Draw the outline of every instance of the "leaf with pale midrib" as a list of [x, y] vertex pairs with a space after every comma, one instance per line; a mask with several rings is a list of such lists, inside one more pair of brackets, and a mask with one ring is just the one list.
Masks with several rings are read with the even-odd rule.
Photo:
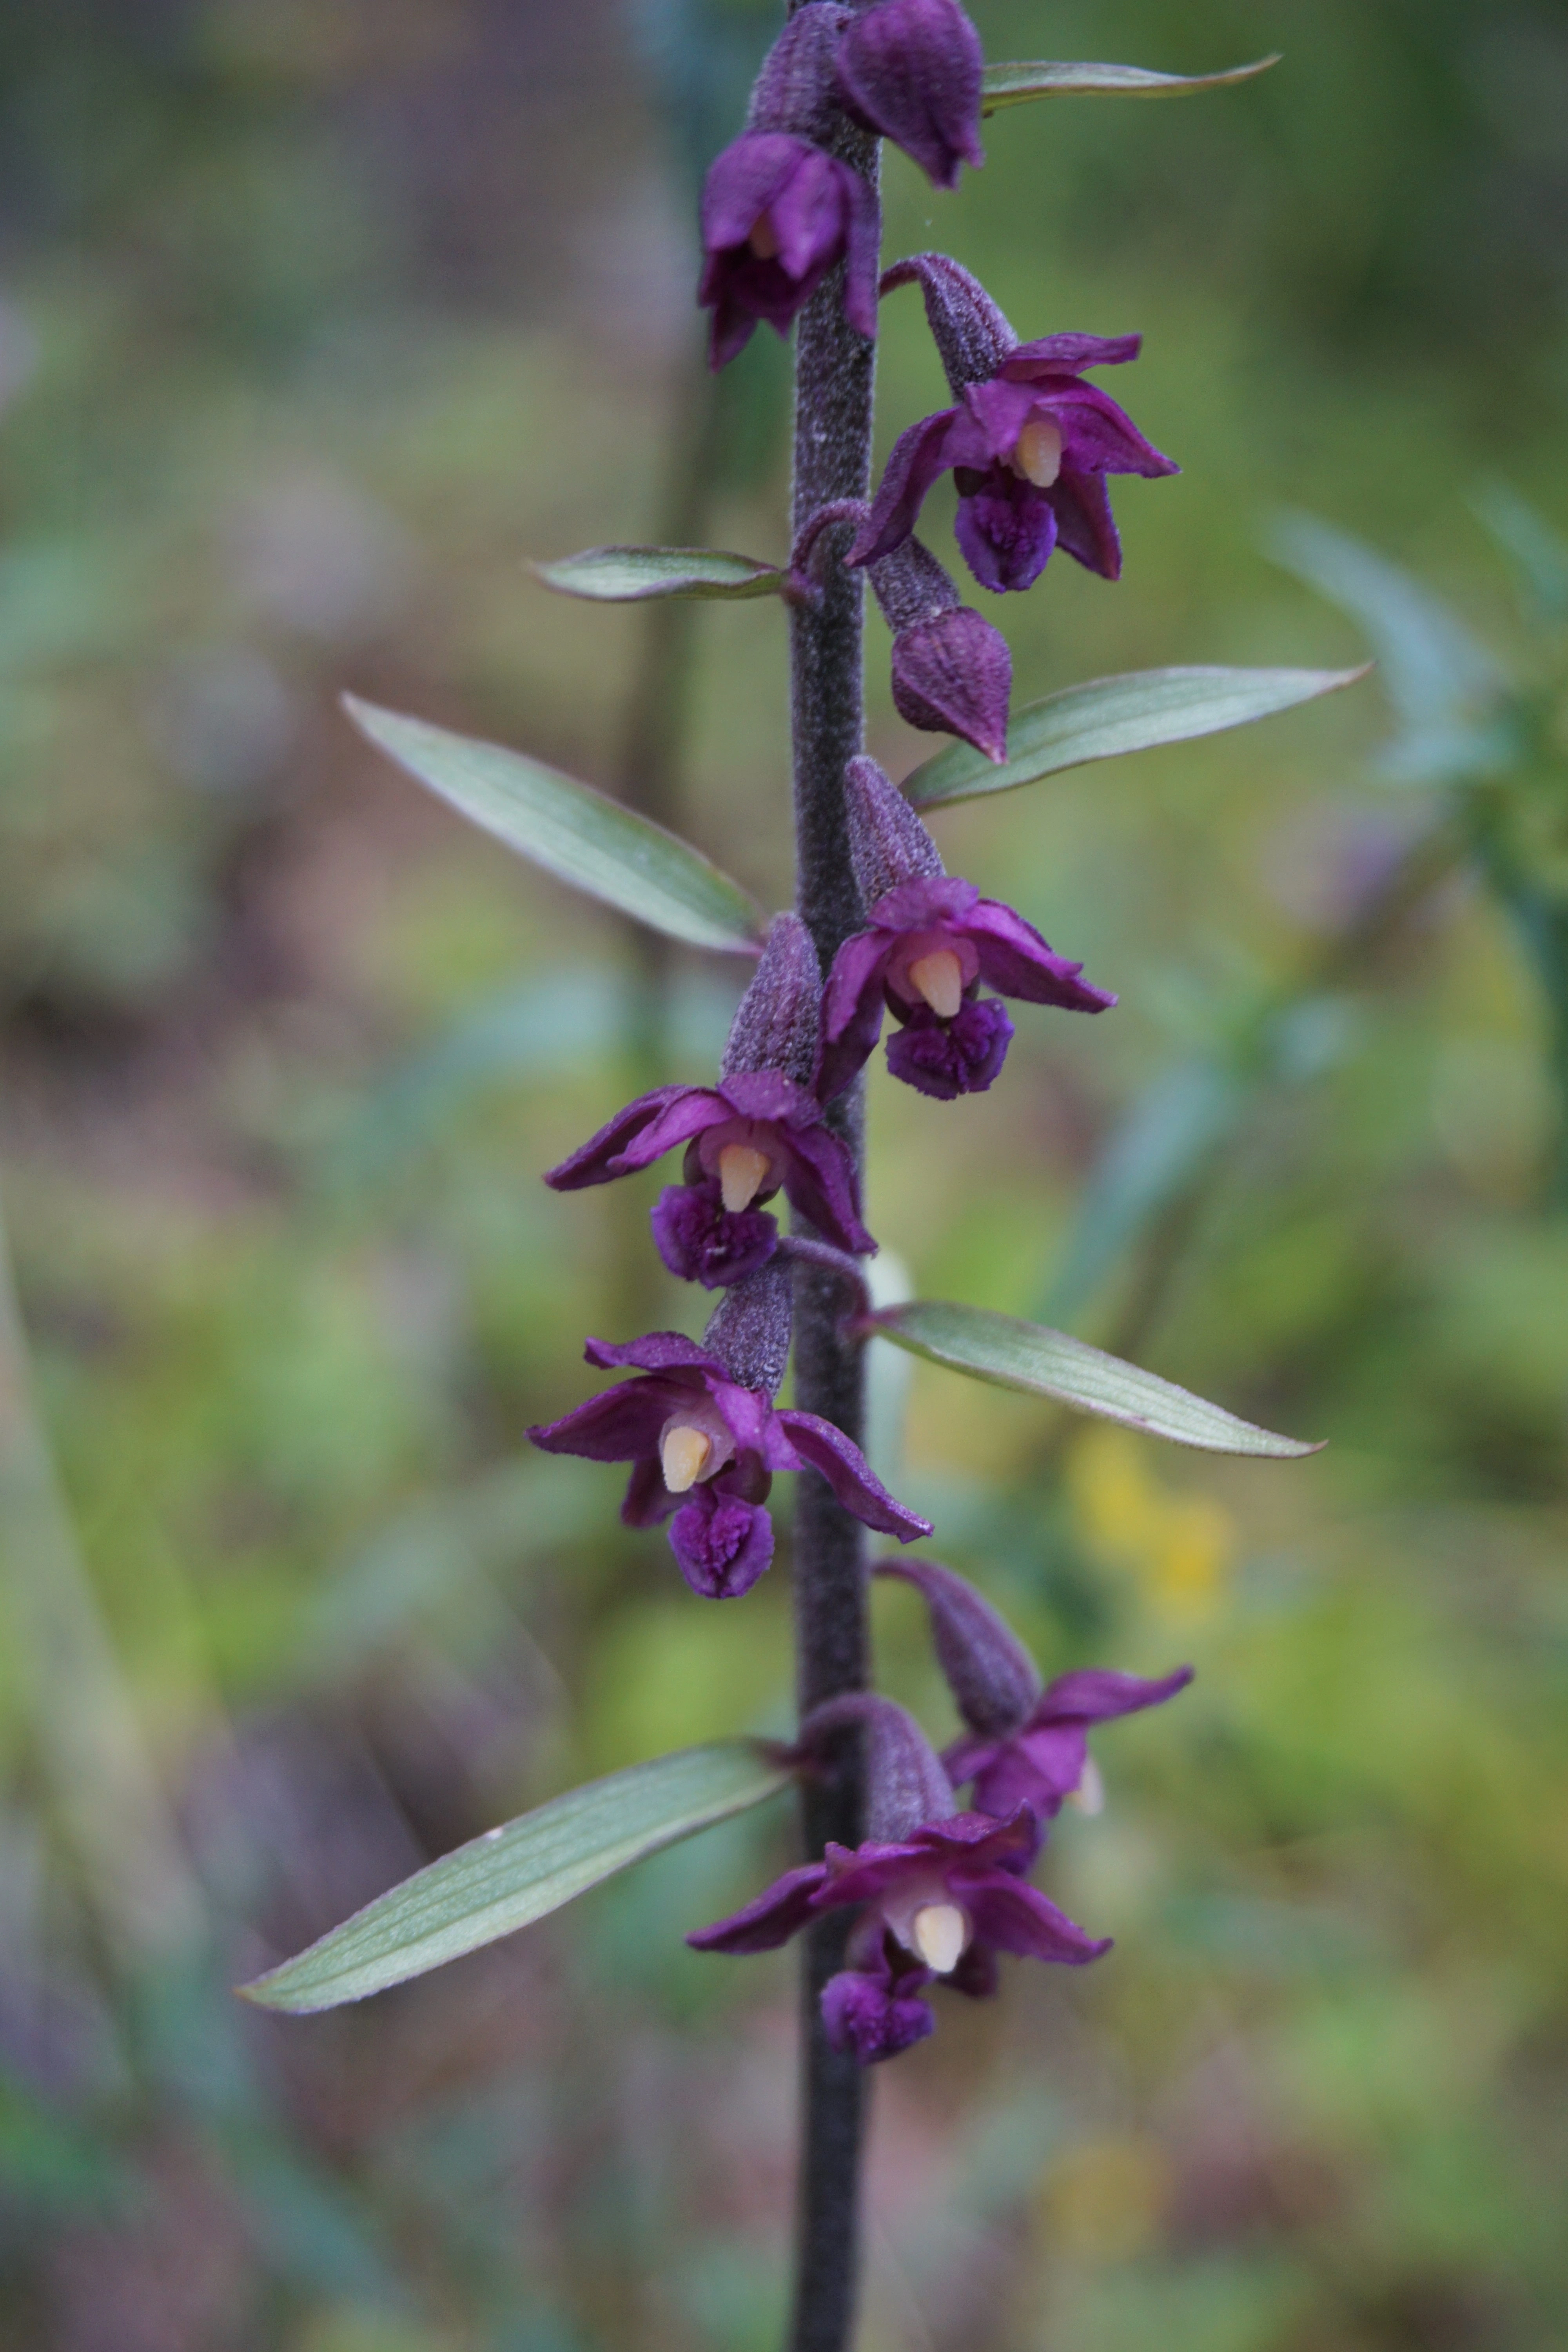
[[902, 787], [913, 805], [924, 808], [1013, 789], [1086, 762], [1205, 736], [1262, 719], [1351, 685], [1368, 674], [1365, 665], [1347, 671], [1186, 667], [1125, 674], [1066, 688], [1014, 714], [1009, 723], [1007, 759], [998, 766], [963, 743], [956, 743], [913, 771]]
[[1132, 1428], [1201, 1450], [1271, 1458], [1294, 1458], [1319, 1451], [1318, 1446], [1273, 1433], [1150, 1373], [1068, 1335], [990, 1310], [942, 1302], [915, 1301], [879, 1312], [865, 1326], [869, 1331], [929, 1360], [992, 1384], [1044, 1396]]
[[591, 601], [624, 603], [667, 597], [740, 602], [781, 593], [787, 574], [781, 568], [726, 551], [614, 545], [589, 549], [552, 562], [533, 563], [531, 568], [542, 584], [555, 592]]
[[526, 755], [345, 696], [345, 709], [362, 732], [405, 770], [478, 824], [548, 872], [633, 919], [689, 945], [731, 952], [755, 954], [763, 928], [757, 908], [742, 889], [694, 847], [625, 804]]
[[247, 1999], [267, 2007], [303, 2014], [351, 2002], [437, 1968], [532, 1923], [616, 1873], [687, 1836], [765, 1801], [787, 1785], [794, 1775], [781, 1750], [763, 1742], [737, 1738], [689, 1748], [590, 1782], [457, 1849], [376, 1899], [299, 1955], [240, 1989]]
[[1237, 68], [1198, 76], [1173, 75], [1133, 67], [1082, 62], [1002, 62], [984, 68], [981, 113], [985, 117], [1004, 109], [1039, 99], [1078, 95], [1102, 95], [1147, 98], [1186, 95], [1237, 84], [1264, 73], [1281, 60], [1278, 52]]

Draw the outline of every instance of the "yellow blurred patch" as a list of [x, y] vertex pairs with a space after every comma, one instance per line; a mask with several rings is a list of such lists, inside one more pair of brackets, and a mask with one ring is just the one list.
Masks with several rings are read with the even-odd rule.
[[1039, 2220], [1053, 2252], [1088, 2263], [1123, 2261], [1145, 2250], [1159, 2232], [1169, 2200], [1171, 2179], [1169, 2160], [1156, 2143], [1146, 2139], [1123, 2138], [1089, 2142], [1049, 2167], [1042, 2178], [1039, 2191]]
[[1145, 1442], [1119, 1428], [1101, 1426], [1087, 1432], [1073, 1447], [1068, 1463], [1068, 1485], [1080, 1532], [1091, 1550], [1134, 1576], [1150, 1607], [1169, 1619], [1190, 1622], [1210, 1615], [1220, 1600], [1235, 1563], [1237, 1534], [1231, 1515], [1213, 1498], [1164, 1486], [1151, 1468]]

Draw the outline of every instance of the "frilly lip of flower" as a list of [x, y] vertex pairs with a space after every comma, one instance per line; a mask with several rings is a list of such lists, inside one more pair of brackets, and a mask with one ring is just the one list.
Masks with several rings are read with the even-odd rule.
[[853, 1159], [845, 1144], [823, 1123], [821, 1105], [814, 1092], [782, 1071], [732, 1071], [711, 1087], [668, 1086], [653, 1090], [625, 1108], [584, 1146], [545, 1174], [544, 1181], [555, 1190], [574, 1190], [616, 1179], [649, 1165], [679, 1144], [696, 1144], [700, 1175], [714, 1177], [725, 1145], [738, 1142], [763, 1154], [770, 1163], [753, 1201], [783, 1189], [791, 1202], [834, 1245], [855, 1256], [872, 1254], [877, 1244], [860, 1218], [858, 1181]]
[[654, 1239], [663, 1263], [679, 1278], [696, 1281], [708, 1290], [737, 1283], [769, 1261], [778, 1245], [777, 1220], [764, 1210], [726, 1211], [718, 1181], [703, 1177], [699, 1181], [666, 1186], [650, 1214]]
[[963, 163], [977, 169], [985, 160], [979, 135], [984, 57], [978, 34], [956, 0], [880, 0], [853, 17], [837, 47], [837, 89], [848, 112], [865, 126], [892, 140], [921, 166], [937, 187], [956, 188]]
[[704, 185], [700, 230], [706, 257], [697, 299], [713, 311], [710, 364], [721, 368], [743, 348], [760, 320], [783, 333], [839, 259], [847, 261], [843, 309], [852, 326], [871, 341], [877, 332], [877, 266], [880, 227], [876, 192], [851, 166], [788, 131], [747, 131], [714, 161]]
[[983, 898], [976, 887], [958, 877], [911, 878], [894, 887], [870, 908], [868, 929], [848, 940], [837, 952], [825, 994], [820, 1089], [826, 1100], [849, 1082], [876, 1046], [885, 1004], [907, 1024], [926, 1030], [934, 1018], [910, 976], [912, 966], [937, 949], [956, 956], [966, 992], [981, 982], [1005, 996], [1074, 1011], [1099, 1012], [1115, 1004], [1116, 997], [1081, 980], [1082, 965], [1057, 954], [1037, 930], [1004, 903]]
[[1005, 1734], [971, 1732], [949, 1748], [942, 1759], [955, 1789], [973, 1780], [976, 1807], [1001, 1819], [1015, 1818], [1021, 1805], [1044, 1822], [1054, 1818], [1082, 1782], [1088, 1758], [1087, 1734], [1091, 1726], [1159, 1705], [1174, 1696], [1193, 1680], [1193, 1667], [1182, 1666], [1164, 1677], [1147, 1679], [1106, 1669], [1080, 1669], [1061, 1677], [1046, 1688], [1028, 1715]]
[[988, 1090], [1001, 1073], [1016, 1028], [1000, 1002], [994, 998], [966, 1000], [953, 1018], [944, 1021], [924, 1007], [910, 1015], [889, 1035], [885, 1052], [889, 1071], [896, 1077], [934, 1100], [952, 1100]]

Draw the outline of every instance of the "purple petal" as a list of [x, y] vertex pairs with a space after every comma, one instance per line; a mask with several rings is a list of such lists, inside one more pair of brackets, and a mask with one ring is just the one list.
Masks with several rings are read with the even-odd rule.
[[853, 1850], [830, 1843], [827, 1848], [827, 1866], [825, 1879], [811, 1899], [814, 1912], [880, 1901], [911, 1877], [929, 1878], [932, 1868], [931, 1856], [924, 1844], [912, 1840], [895, 1842], [868, 1840]]
[[978, 131], [984, 59], [978, 35], [956, 0], [882, 0], [852, 21], [837, 55], [839, 84], [852, 112], [904, 149], [939, 188], [955, 188], [963, 161], [977, 168], [984, 161]]
[[726, 1212], [718, 1183], [709, 1180], [700, 1184], [671, 1185], [664, 1189], [651, 1213], [652, 1234], [663, 1263], [679, 1278], [697, 1281], [707, 1290], [735, 1284], [767, 1262], [777, 1247], [778, 1222], [765, 1211]]
[[750, 1903], [733, 1915], [703, 1929], [689, 1933], [684, 1940], [693, 1948], [745, 1956], [778, 1948], [807, 1924], [812, 1916], [812, 1897], [826, 1875], [826, 1864], [818, 1861], [791, 1869]]
[[837, 260], [844, 248], [848, 193], [845, 178], [854, 176], [844, 164], [816, 148], [795, 142], [802, 148], [795, 168], [770, 206], [770, 218], [779, 245], [778, 261], [790, 278], [801, 282]]
[[820, 2000], [825, 2031], [831, 2048], [841, 2053], [852, 2051], [861, 2064], [878, 2063], [898, 2054], [934, 2032], [935, 2021], [929, 2004], [901, 1988], [924, 1981], [927, 1971], [912, 1971], [889, 1982], [866, 1973], [847, 1969], [828, 1979]]
[[633, 1460], [645, 1455], [657, 1455], [659, 1434], [682, 1391], [658, 1379], [639, 1379], [619, 1383], [592, 1398], [553, 1423], [530, 1427], [526, 1434], [542, 1450], [606, 1462]]
[[1033, 1715], [1031, 1727], [1037, 1728], [1068, 1719], [1096, 1722], [1114, 1719], [1167, 1701], [1192, 1683], [1194, 1669], [1185, 1664], [1162, 1678], [1148, 1679], [1104, 1669], [1078, 1669], [1054, 1681], [1044, 1692]]
[[816, 1415], [787, 1407], [774, 1414], [796, 1456], [822, 1475], [839, 1501], [866, 1525], [907, 1542], [932, 1532], [931, 1524], [897, 1502], [875, 1478], [858, 1448], [840, 1431]]
[[1056, 422], [1063, 436], [1064, 465], [1077, 471], [1118, 472], [1154, 478], [1177, 474], [1181, 468], [1148, 441], [1120, 405], [1098, 387], [1075, 379], [1060, 387], [1050, 386], [1037, 395], [1037, 411]]
[[731, 1072], [721, 1081], [721, 1097], [732, 1112], [747, 1118], [807, 1128], [817, 1123], [821, 1115], [820, 1105], [810, 1088], [777, 1067]]
[[900, 632], [893, 645], [891, 680], [894, 705], [908, 723], [922, 730], [952, 732], [997, 763], [1005, 760], [1011, 678], [1010, 652], [1001, 633], [971, 608], [958, 607]]
[[1091, 1937], [1035, 1887], [999, 1870], [963, 1894], [977, 1940], [1009, 1953], [1067, 1965], [1084, 1965], [1110, 1949], [1112, 1939]]
[[868, 517], [844, 562], [850, 566], [861, 565], [889, 554], [911, 534], [925, 496], [949, 462], [944, 454], [946, 436], [961, 412], [952, 409], [929, 415], [902, 433], [889, 456]]
[[642, 1096], [624, 1108], [586, 1143], [545, 1174], [543, 1181], [556, 1190], [578, 1189], [609, 1181], [625, 1171], [612, 1164], [638, 1135], [673, 1104], [693, 1091], [682, 1086], [666, 1086]]
[[955, 1967], [943, 1980], [949, 1988], [971, 1999], [985, 1999], [995, 1996], [999, 1986], [999, 1973], [994, 1954], [989, 1947], [977, 1939], [972, 1941]]
[[805, 141], [784, 132], [746, 132], [721, 152], [710, 166], [703, 188], [700, 210], [701, 240], [709, 256], [747, 244], [760, 215], [772, 205], [799, 167], [803, 157], [811, 152]]
[[721, 1091], [685, 1087], [623, 1149], [606, 1172], [612, 1176], [632, 1173], [653, 1163], [668, 1150], [700, 1135], [731, 1115]]
[[635, 1462], [620, 1509], [620, 1517], [624, 1525], [640, 1528], [659, 1525], [680, 1507], [680, 1498], [670, 1493], [665, 1483], [658, 1453], [652, 1452]]
[[823, 1045], [818, 1081], [822, 1100], [830, 1100], [853, 1080], [874, 1048], [881, 1027], [883, 1006], [883, 973], [891, 945], [885, 932], [874, 929], [859, 932], [845, 941], [837, 953], [825, 992]]
[[888, 1040], [887, 1061], [892, 1075], [932, 1098], [947, 1100], [988, 1089], [1000, 1072], [1015, 1029], [998, 999], [975, 999], [965, 1002], [952, 1021], [944, 1023], [924, 1007], [910, 1014]]
[[1041, 491], [1005, 467], [997, 467], [983, 476], [976, 488], [959, 499], [954, 528], [957, 541], [977, 582], [995, 593], [1021, 592], [1032, 585], [1044, 570], [1057, 540], [1058, 521], [1053, 501], [1056, 493]]
[[1003, 994], [1027, 1002], [1096, 1013], [1116, 1004], [1116, 996], [1079, 980], [1083, 966], [1056, 953], [1036, 929], [1005, 903], [980, 898], [964, 923], [964, 931], [979, 950], [981, 979]]
[[1137, 359], [1142, 344], [1141, 333], [1108, 339], [1082, 333], [1065, 333], [1043, 338], [1019, 344], [1004, 359], [997, 373], [1009, 380], [1025, 381], [1061, 374], [1077, 374], [1088, 367], [1127, 362]]
[[1121, 549], [1104, 473], [1080, 471], [1066, 464], [1050, 494], [1057, 520], [1058, 539], [1064, 551], [1089, 570], [1110, 581], [1119, 579], [1121, 568]]
[[770, 1565], [773, 1551], [773, 1526], [767, 1509], [704, 1486], [694, 1489], [670, 1522], [668, 1538], [687, 1583], [700, 1597], [721, 1599], [738, 1597], [750, 1590]]
[[842, 1139], [823, 1125], [790, 1132], [781, 1139], [785, 1159], [784, 1191], [792, 1203], [830, 1244], [852, 1255], [874, 1255], [878, 1244], [862, 1222], [859, 1213], [858, 1178], [852, 1155]]
[[1055, 1819], [1068, 1795], [1079, 1787], [1087, 1757], [1087, 1742], [1081, 1726], [1062, 1726], [1042, 1735], [1030, 1735], [997, 1745], [990, 1760], [974, 1773], [973, 1801], [979, 1811], [1009, 1819], [1023, 1804], [1042, 1822]]
[[843, 306], [847, 322], [870, 341], [876, 340], [878, 330], [878, 273], [881, 231], [880, 207], [875, 190], [847, 164], [841, 164], [846, 203], [846, 264]]

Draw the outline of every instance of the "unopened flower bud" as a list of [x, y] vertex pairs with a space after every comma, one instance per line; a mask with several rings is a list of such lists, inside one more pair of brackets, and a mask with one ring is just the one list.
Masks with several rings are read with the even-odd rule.
[[923, 1595], [930, 1612], [933, 1641], [939, 1661], [962, 1717], [973, 1731], [993, 1738], [1005, 1738], [1026, 1723], [1039, 1698], [1042, 1685], [1032, 1658], [1001, 1615], [968, 1580], [936, 1561], [922, 1557], [903, 1563], [890, 1559], [878, 1562], [873, 1572], [911, 1584]]
[[984, 58], [978, 34], [956, 0], [882, 0], [853, 17], [837, 49], [838, 91], [851, 114], [902, 148], [940, 188], [955, 188], [963, 162], [977, 169], [985, 159], [978, 136]]
[[891, 669], [893, 700], [901, 716], [919, 730], [955, 733], [998, 763], [1005, 758], [1011, 679], [1010, 652], [1001, 632], [976, 612], [961, 604], [953, 583], [944, 569], [918, 540], [911, 538], [870, 566], [868, 574], [882, 614], [894, 632]]

